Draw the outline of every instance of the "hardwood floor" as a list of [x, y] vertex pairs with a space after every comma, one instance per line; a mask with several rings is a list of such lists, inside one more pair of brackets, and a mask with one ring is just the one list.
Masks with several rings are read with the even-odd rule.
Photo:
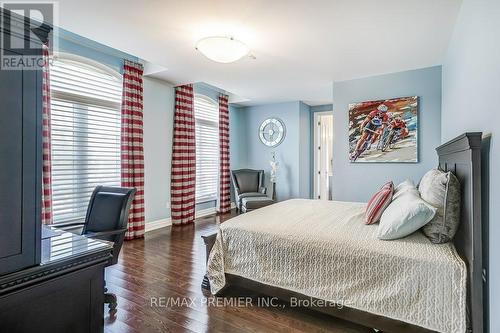
[[[308, 310], [300, 309], [250, 306], [248, 307], [219, 304], [207, 304], [209, 300], [226, 301], [235, 300], [235, 298], [212, 298], [210, 294], [200, 287], [205, 271], [205, 250], [201, 236], [216, 232], [218, 223], [231, 217], [235, 212], [221, 216], [211, 216], [198, 219], [194, 226], [161, 229], [147, 233], [145, 239], [125, 242], [117, 265], [106, 268], [106, 281], [108, 289], [118, 296], [118, 308], [115, 314], [109, 313], [105, 308], [105, 333], [154, 332], [296, 332], [373, 332], [370, 329]], [[234, 291], [235, 295], [241, 295], [243, 291]]]

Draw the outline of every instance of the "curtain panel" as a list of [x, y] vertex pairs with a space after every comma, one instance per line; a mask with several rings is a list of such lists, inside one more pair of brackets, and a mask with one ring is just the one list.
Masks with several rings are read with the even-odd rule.
[[228, 95], [219, 95], [219, 151], [220, 159], [219, 182], [219, 189], [218, 212], [223, 213], [229, 212], [231, 208], [230, 195], [230, 159], [229, 136], [229, 122], [228, 99]]
[[139, 64], [125, 59], [123, 69], [123, 80], [121, 134], [121, 183], [123, 187], [134, 187], [137, 191], [131, 206], [129, 215], [128, 228], [124, 239], [129, 240], [144, 237], [145, 227], [144, 192], [144, 163], [143, 140], [143, 66]]
[[43, 45], [42, 52], [43, 57], [42, 80], [42, 164], [42, 185], [41, 220], [42, 224], [52, 224], [53, 220], [52, 207], [52, 192], [51, 161], [51, 118], [50, 79], [49, 70], [50, 72], [50, 63], [49, 50], [47, 45]]
[[196, 170], [196, 149], [194, 108], [193, 101], [193, 85], [184, 85], [176, 87], [175, 94], [175, 107], [172, 152], [171, 181], [171, 219], [174, 226], [184, 225], [193, 223], [195, 218], [195, 192]]

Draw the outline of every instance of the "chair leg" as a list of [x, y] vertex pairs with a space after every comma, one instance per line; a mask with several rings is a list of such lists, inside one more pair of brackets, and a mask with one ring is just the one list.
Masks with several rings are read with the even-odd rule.
[[115, 310], [117, 307], [117, 298], [115, 294], [111, 293], [105, 293], [104, 296], [105, 300], [104, 302], [108, 304], [110, 310]]
[[108, 306], [111, 311], [116, 309], [117, 307], [117, 296], [113, 293], [109, 293], [107, 288], [105, 285], [104, 292], [104, 302], [105, 304], [109, 304]]
[[208, 278], [206, 274], [205, 274], [203, 279], [201, 287], [204, 289], [209, 290], [210, 290], [210, 283]]

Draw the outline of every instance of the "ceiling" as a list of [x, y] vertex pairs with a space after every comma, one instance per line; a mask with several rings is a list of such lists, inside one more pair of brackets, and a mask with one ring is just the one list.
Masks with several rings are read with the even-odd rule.
[[[60, 0], [59, 5], [59, 24], [62, 28], [139, 57], [150, 63], [146, 69], [147, 74], [176, 84], [202, 82], [224, 89], [232, 95], [231, 101], [246, 105], [302, 100], [311, 105], [331, 103], [332, 93], [332, 82], [437, 65], [443, 60], [461, 2], [460, 0], [230, 0], [163, 0]], [[248, 57], [231, 64], [220, 64], [210, 61], [194, 49], [195, 42], [204, 37], [215, 35], [232, 36], [248, 44], [255, 59]]]

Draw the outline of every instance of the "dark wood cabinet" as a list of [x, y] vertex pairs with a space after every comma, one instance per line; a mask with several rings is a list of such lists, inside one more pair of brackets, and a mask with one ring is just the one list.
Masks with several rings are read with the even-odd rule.
[[[40, 131], [41, 127], [41, 103], [42, 99], [41, 92], [42, 76], [40, 70], [28, 69], [10, 69], [4, 67], [0, 69], [0, 220], [0, 275], [20, 270], [24, 268], [36, 265], [40, 262], [40, 222], [41, 174], [41, 157], [42, 147]], [[15, 39], [23, 39], [25, 35], [25, 25], [12, 23], [8, 25], [2, 24], [0, 28], [2, 35], [1, 40], [10, 39], [12, 45], [16, 45]], [[19, 49], [6, 49], [3, 44], [0, 47], [0, 61], [9, 56], [24, 56], [23, 51]], [[1, 10], [2, 22], [5, 22], [6, 12]], [[41, 40], [37, 40], [29, 42], [41, 44]], [[48, 38], [48, 28], [44, 37]], [[40, 30], [41, 37], [44, 31]]]
[[96, 333], [103, 332], [104, 304], [104, 268], [111, 258], [112, 243], [92, 239], [57, 230], [56, 228], [42, 227], [41, 254], [41, 264], [10, 274], [0, 276], [0, 332], [13, 332], [24, 333], [39, 332], [62, 333]]
[[[58, 231], [54, 228], [41, 225], [42, 172], [42, 70], [34, 68], [4, 68], [4, 60], [15, 57], [26, 59], [41, 59], [42, 43], [47, 41], [50, 28], [31, 23], [20, 16], [10, 16], [8, 12], [0, 8], [0, 95], [0, 332], [39, 332], [62, 333], [72, 332], [93, 333], [103, 332], [104, 284], [104, 268], [111, 258], [112, 244]], [[13, 49], [11, 45], [28, 47], [25, 49]]]

